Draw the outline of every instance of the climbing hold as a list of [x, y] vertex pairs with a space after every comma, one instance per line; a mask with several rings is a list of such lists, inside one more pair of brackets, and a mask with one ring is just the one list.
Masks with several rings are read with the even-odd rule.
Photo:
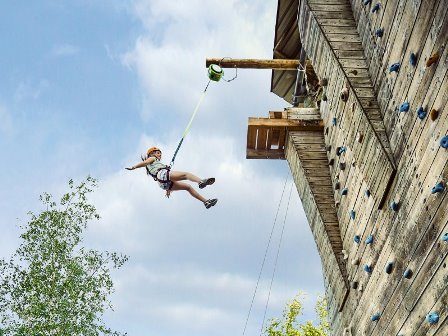
[[339, 207], [340, 203], [341, 202], [336, 202], [335, 205], [337, 207]]
[[323, 92], [322, 101], [327, 101], [328, 99], [326, 94], [324, 93]]
[[363, 138], [363, 134], [360, 132], [357, 133], [356, 141], [360, 143], [362, 142]]
[[426, 66], [429, 67], [433, 64], [436, 63], [439, 58], [439, 55], [437, 51], [436, 53], [435, 53], [430, 57], [428, 59], [426, 63]]
[[442, 241], [448, 242], [448, 232], [444, 234], [441, 239], [442, 239]]
[[411, 269], [406, 269], [404, 273], [403, 272], [403, 277], [407, 279], [410, 279], [412, 277], [413, 273]]
[[406, 112], [408, 111], [410, 106], [409, 102], [405, 102], [401, 104], [399, 110], [401, 112]]
[[357, 289], [358, 287], [358, 282], [356, 281], [352, 281], [351, 284], [351, 288], [353, 289]]
[[390, 204], [390, 208], [394, 211], [398, 211], [399, 207], [399, 202], [392, 201]]
[[373, 13], [377, 12], [380, 8], [380, 3], [376, 3], [372, 9], [372, 13]]
[[375, 35], [380, 38], [383, 37], [384, 32], [384, 28], [379, 28], [375, 31]]
[[433, 312], [429, 313], [426, 317], [427, 322], [431, 323], [429, 324], [434, 324], [438, 323], [439, 319], [439, 316], [437, 312]]
[[371, 272], [372, 274], [372, 269], [370, 265], [366, 264], [365, 264], [363, 268], [363, 269], [365, 272], [370, 274]]
[[445, 188], [445, 183], [444, 185], [443, 181], [441, 181], [435, 185], [432, 189], [431, 193], [433, 194], [436, 193], [443, 192]]
[[373, 235], [369, 235], [365, 241], [365, 242], [367, 245], [372, 244], [374, 239]]
[[356, 258], [352, 260], [352, 265], [359, 265], [360, 261], [359, 258]]
[[340, 146], [342, 147], [338, 147], [336, 148], [337, 154], [337, 155], [341, 155], [342, 153], [346, 152], [346, 147], [344, 146]]
[[365, 193], [366, 197], [370, 197], [371, 194], [369, 190], [367, 189], [366, 188]]
[[359, 235], [355, 235], [354, 237], [354, 241], [356, 244], [360, 244], [360, 236]]
[[350, 210], [350, 216], [352, 220], [354, 220], [356, 215], [356, 214], [355, 210]]
[[329, 166], [333, 166], [334, 164], [334, 159], [332, 159], [334, 158], [330, 159], [329, 164]]
[[326, 151], [330, 152], [332, 147], [331, 145], [328, 145], [324, 148], [326, 148]]
[[371, 0], [364, 0], [363, 5], [365, 6], [371, 3]]
[[398, 72], [400, 68], [400, 63], [398, 62], [396, 63], [395, 63], [391, 65], [390, 64], [389, 73], [394, 72]]
[[349, 259], [348, 258], [348, 254], [346, 250], [342, 250], [343, 258], [345, 260]]
[[208, 76], [210, 80], [218, 82], [222, 77], [224, 75], [224, 71], [223, 70], [219, 65], [215, 64], [211, 64], [208, 68]]
[[436, 109], [432, 109], [430, 113], [430, 118], [433, 122], [434, 121], [438, 118], [438, 114], [439, 114], [437, 110]]
[[319, 85], [323, 87], [327, 86], [328, 84], [328, 80], [327, 78], [323, 78], [319, 81]]
[[343, 196], [347, 195], [348, 191], [348, 188], [344, 188], [343, 190], [342, 188], [341, 195]]
[[448, 147], [448, 136], [444, 136], [441, 140], [440, 142], [440, 146], [445, 149], [447, 149]]
[[335, 185], [335, 190], [339, 190], [340, 188], [340, 182], [336, 182]]
[[385, 272], [388, 274], [392, 274], [391, 273], [393, 269], [393, 262], [388, 262], [385, 268]]
[[347, 102], [349, 93], [349, 91], [347, 87], [345, 87], [341, 90], [340, 94], [340, 98], [343, 102]]
[[415, 53], [411, 53], [410, 56], [409, 61], [412, 66], [416, 66], [417, 62], [417, 54]]
[[337, 118], [335, 117], [333, 117], [332, 120], [332, 125], [335, 126], [337, 122]]
[[380, 318], [380, 313], [378, 312], [379, 313], [374, 313], [376, 314], [372, 315], [371, 320], [374, 321], [378, 321]]
[[427, 113], [423, 108], [424, 107], [419, 107], [417, 110], [417, 114], [418, 118], [422, 120], [426, 117]]
[[340, 162], [339, 165], [340, 170], [345, 170], [346, 167], [346, 163], [344, 162]]

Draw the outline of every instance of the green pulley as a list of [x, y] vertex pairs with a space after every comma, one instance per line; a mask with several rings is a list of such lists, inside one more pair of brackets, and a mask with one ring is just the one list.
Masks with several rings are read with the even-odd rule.
[[219, 65], [215, 64], [211, 64], [208, 68], [208, 76], [210, 80], [218, 82], [222, 77], [224, 75], [224, 71], [223, 70]]

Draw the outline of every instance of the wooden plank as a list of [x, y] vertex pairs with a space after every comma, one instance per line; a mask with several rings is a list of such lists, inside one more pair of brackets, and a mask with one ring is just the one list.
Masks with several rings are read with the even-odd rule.
[[247, 137], [247, 148], [250, 149], [255, 149], [257, 132], [257, 128], [253, 126], [248, 126]]
[[246, 148], [246, 159], [285, 159], [284, 149], [274, 149], [266, 150], [268, 149], [262, 150]]
[[260, 118], [248, 117], [248, 126], [258, 127], [256, 129], [269, 128], [287, 128], [293, 130], [297, 130], [318, 131], [323, 129], [323, 124], [322, 120], [300, 120], [282, 119], [278, 119]]
[[267, 146], [267, 135], [268, 129], [266, 128], [258, 128], [257, 140], [256, 149], [259, 150], [266, 150]]

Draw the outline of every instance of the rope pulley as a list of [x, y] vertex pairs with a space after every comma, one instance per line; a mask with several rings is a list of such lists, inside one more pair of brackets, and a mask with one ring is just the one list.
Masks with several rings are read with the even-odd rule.
[[216, 82], [220, 81], [220, 80], [224, 74], [224, 72], [221, 66], [216, 64], [211, 64], [208, 68], [208, 75], [209, 79]]

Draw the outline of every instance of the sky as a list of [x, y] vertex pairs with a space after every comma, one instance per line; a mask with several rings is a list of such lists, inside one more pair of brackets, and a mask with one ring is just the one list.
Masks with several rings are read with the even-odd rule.
[[[201, 177], [216, 177], [216, 183], [200, 191], [207, 198], [219, 198], [218, 205], [208, 210], [185, 192], [174, 192], [169, 200], [154, 181], [146, 176], [143, 169], [130, 172], [123, 168], [137, 163], [150, 146], [162, 148], [164, 161], [168, 163], [198, 100], [208, 81], [205, 65], [206, 57], [272, 58], [277, 0], [187, 0], [180, 2], [160, 0], [40, 0], [31, 2], [4, 1], [0, 14], [0, 78], [0, 146], [2, 162], [0, 173], [0, 257], [8, 259], [19, 245], [20, 225], [28, 221], [28, 211], [40, 212], [39, 195], [48, 191], [57, 199], [67, 190], [69, 178], [79, 182], [89, 175], [99, 179], [99, 186], [90, 197], [102, 220], [90, 223], [83, 243], [86, 247], [123, 253], [131, 257], [123, 268], [112, 272], [116, 292], [111, 297], [114, 310], [106, 313], [103, 320], [113, 329], [134, 336], [242, 335], [263, 259], [278, 208], [279, 212], [245, 335], [260, 335], [266, 305], [266, 319], [280, 317], [285, 304], [301, 290], [307, 293], [302, 321], [317, 319], [313, 310], [317, 295], [324, 293], [320, 259], [297, 193], [288, 174], [287, 162], [283, 160], [245, 160], [247, 117], [266, 117], [270, 110], [280, 110], [291, 105], [270, 92], [270, 70], [240, 70], [235, 81], [211, 83], [204, 101], [176, 159], [174, 170], [189, 171]], [[235, 74], [233, 69], [225, 69], [225, 77], [230, 80]], [[270, 288], [277, 250], [278, 256], [274, 279]], [[283, 222], [285, 226], [282, 242], [278, 248]]]

